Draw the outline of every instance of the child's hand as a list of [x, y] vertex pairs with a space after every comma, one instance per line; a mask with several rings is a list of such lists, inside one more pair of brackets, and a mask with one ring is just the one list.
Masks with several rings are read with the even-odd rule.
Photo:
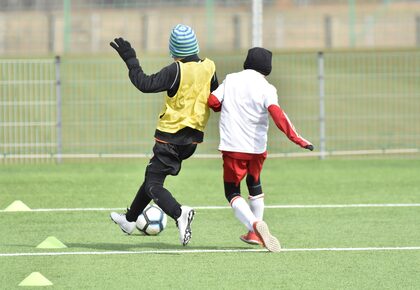
[[115, 43], [113, 42], [110, 43], [110, 47], [111, 45], [118, 53], [123, 60], [126, 61], [131, 58], [135, 58], [136, 57], [136, 53], [134, 49], [132, 48], [130, 43], [122, 38], [120, 37], [121, 38], [116, 38], [114, 39]]
[[311, 145], [307, 145], [303, 148], [310, 150], [311, 151], [313, 151], [314, 147], [314, 146], [310, 144]]

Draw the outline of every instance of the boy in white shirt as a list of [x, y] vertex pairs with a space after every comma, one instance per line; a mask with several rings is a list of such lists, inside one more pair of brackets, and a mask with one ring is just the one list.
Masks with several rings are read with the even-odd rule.
[[[220, 136], [220, 143], [218, 148], [222, 153], [223, 159], [225, 195], [235, 213], [236, 217], [247, 227], [248, 233], [239, 237], [242, 241], [252, 244], [261, 244], [270, 251], [275, 252], [280, 251], [280, 244], [276, 237], [270, 234], [267, 224], [263, 221], [264, 203], [264, 194], [261, 186], [260, 175], [267, 152], [268, 113], [270, 114], [278, 128], [292, 141], [303, 148], [313, 151], [313, 145], [298, 134], [287, 116], [279, 106], [276, 88], [267, 81], [265, 77], [270, 74], [272, 67], [272, 53], [264, 48], [256, 47], [249, 50], [244, 65], [244, 70], [236, 73], [228, 74], [223, 82], [209, 97], [208, 101], [209, 107], [216, 111], [221, 111], [219, 124]], [[249, 193], [249, 204], [241, 197], [240, 184], [245, 177]]]

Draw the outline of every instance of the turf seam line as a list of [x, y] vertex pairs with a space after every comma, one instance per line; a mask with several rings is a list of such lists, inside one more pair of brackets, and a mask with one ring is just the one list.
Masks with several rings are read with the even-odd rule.
[[[420, 203], [412, 203], [408, 204], [404, 203], [405, 204], [343, 204], [309, 205], [266, 205], [265, 208], [268, 209], [292, 209], [325, 208], [360, 208], [383, 207], [420, 207]], [[125, 210], [125, 208], [36, 208], [29, 211], [25, 211], [25, 213], [30, 212], [48, 212], [71, 211], [106, 211]], [[224, 209], [230, 209], [230, 206], [192, 206], [196, 209], [201, 210]], [[0, 214], [1, 213], [10, 211], [0, 210]]]
[[[197, 249], [192, 250], [161, 250], [139, 251], [101, 251], [61, 252], [49, 252], [27, 253], [0, 253], [0, 257], [10, 257], [33, 256], [53, 256], [76, 255], [114, 255], [137, 254], [190, 254], [213, 253], [230, 253], [253, 252], [269, 252], [265, 249]], [[420, 250], [420, 246], [413, 246], [411, 247], [374, 247], [352, 248], [285, 248], [281, 249], [281, 252], [331, 252], [354, 251], [415, 251]]]

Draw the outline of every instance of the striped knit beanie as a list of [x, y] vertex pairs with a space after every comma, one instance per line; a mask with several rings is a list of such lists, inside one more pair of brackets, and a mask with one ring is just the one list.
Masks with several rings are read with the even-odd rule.
[[195, 34], [192, 28], [186, 25], [178, 24], [172, 30], [169, 41], [169, 47], [170, 53], [172, 57], [181, 58], [191, 55], [198, 54], [199, 52], [199, 47], [197, 39]]

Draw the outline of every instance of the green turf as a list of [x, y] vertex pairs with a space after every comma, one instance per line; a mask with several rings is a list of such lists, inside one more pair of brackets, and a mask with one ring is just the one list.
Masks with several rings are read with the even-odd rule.
[[[286, 252], [275, 254], [263, 252], [215, 253], [175, 253], [119, 255], [86, 255], [19, 257], [0, 257], [0, 289], [13, 289], [32, 272], [40, 272], [54, 284], [53, 289], [335, 289], [414, 289], [420, 285], [420, 250], [406, 251], [320, 252]], [[99, 251], [206, 250], [260, 249], [241, 242], [238, 238], [246, 230], [234, 217], [232, 211], [228, 209], [198, 209], [193, 226], [193, 239], [186, 248], [178, 244], [177, 229], [170, 219], [166, 229], [158, 237], [148, 237], [137, 234], [130, 236], [123, 235], [117, 226], [110, 221], [107, 211], [67, 212], [0, 212], [0, 253], [84, 252]], [[267, 159], [262, 176], [267, 205], [283, 205], [394, 203], [420, 203], [420, 160], [365, 160]], [[1, 165], [0, 170], [0, 210], [6, 207], [14, 200], [21, 200], [32, 208], [123, 207], [129, 205], [142, 178], [147, 159], [112, 162], [23, 165]], [[420, 247], [420, 207], [379, 207], [374, 208], [332, 208], [266, 209], [265, 218], [271, 229], [286, 249], [389, 247]], [[169, 177], [166, 184], [181, 203], [194, 206], [227, 205], [223, 195], [221, 161], [192, 159], [185, 162], [179, 178]], [[54, 236], [67, 245], [67, 249], [37, 249], [36, 246], [49, 236]]]

